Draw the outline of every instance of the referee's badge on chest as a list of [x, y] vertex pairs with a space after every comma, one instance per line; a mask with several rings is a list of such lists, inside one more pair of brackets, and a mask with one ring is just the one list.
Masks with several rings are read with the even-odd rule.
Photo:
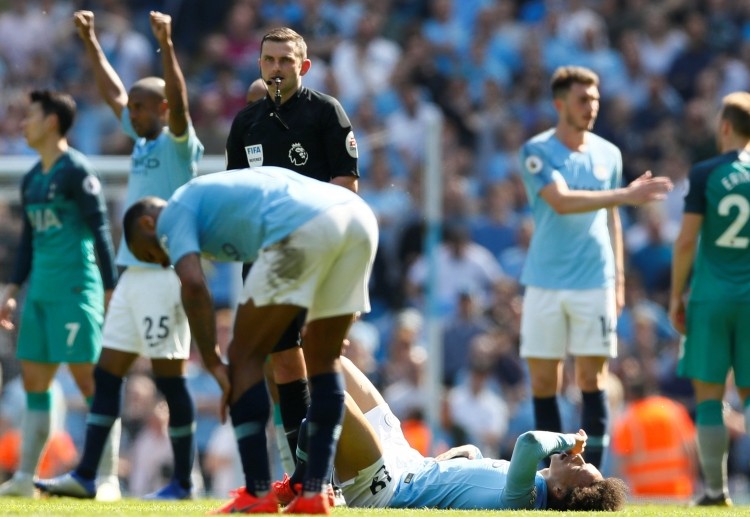
[[245, 146], [245, 150], [249, 167], [257, 167], [263, 165], [263, 148], [262, 144], [257, 144], [255, 145]]

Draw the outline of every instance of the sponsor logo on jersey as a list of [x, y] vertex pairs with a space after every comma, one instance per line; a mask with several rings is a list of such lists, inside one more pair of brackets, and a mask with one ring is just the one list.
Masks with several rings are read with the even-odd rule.
[[543, 167], [543, 163], [540, 157], [535, 155], [531, 155], [526, 158], [525, 163], [526, 168], [530, 174], [537, 174], [541, 171]]
[[84, 192], [90, 195], [98, 195], [101, 191], [101, 184], [99, 180], [96, 176], [91, 175], [87, 175], [84, 179], [82, 184], [82, 188]]
[[29, 208], [27, 211], [27, 215], [31, 224], [35, 231], [40, 232], [44, 232], [52, 228], [56, 229], [64, 227], [62, 223], [57, 216], [54, 210], [50, 208]]
[[309, 156], [307, 152], [304, 148], [300, 143], [293, 143], [289, 151], [288, 155], [291, 163], [296, 166], [302, 166], [306, 164]]
[[249, 168], [261, 166], [263, 163], [263, 147], [260, 143], [255, 145], [245, 146], [245, 150], [248, 163]]
[[595, 178], [600, 181], [605, 181], [611, 178], [611, 170], [604, 165], [598, 164], [594, 165], [593, 172]]
[[346, 137], [346, 149], [349, 155], [353, 158], [358, 158], [358, 152], [357, 143], [353, 133], [353, 131], [349, 131]]

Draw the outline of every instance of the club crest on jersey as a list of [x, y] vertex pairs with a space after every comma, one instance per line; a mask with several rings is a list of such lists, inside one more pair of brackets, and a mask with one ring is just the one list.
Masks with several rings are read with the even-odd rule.
[[288, 155], [290, 162], [296, 166], [302, 166], [306, 164], [309, 156], [307, 152], [304, 148], [300, 143], [293, 143], [289, 151]]
[[347, 135], [345, 140], [347, 153], [353, 158], [358, 158], [358, 152], [357, 143], [352, 130]]
[[82, 185], [83, 191], [90, 195], [98, 195], [101, 191], [101, 184], [99, 180], [96, 176], [91, 175], [87, 175], [84, 179]]
[[245, 146], [245, 150], [248, 163], [249, 168], [261, 166], [263, 163], [263, 148], [261, 144]]
[[535, 155], [531, 155], [526, 158], [525, 162], [525, 166], [530, 174], [537, 174], [543, 169], [543, 164], [541, 158]]
[[611, 171], [605, 165], [597, 164], [599, 165], [594, 165], [593, 172], [594, 175], [597, 180], [604, 181], [608, 180], [611, 176]]

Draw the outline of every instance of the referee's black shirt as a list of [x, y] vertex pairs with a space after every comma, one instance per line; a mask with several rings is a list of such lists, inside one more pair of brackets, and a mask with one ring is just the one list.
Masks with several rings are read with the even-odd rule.
[[341, 105], [335, 98], [302, 86], [294, 95], [277, 109], [270, 95], [243, 108], [234, 119], [227, 141], [227, 169], [237, 169], [264, 165], [288, 168], [306, 176], [329, 182], [333, 177], [348, 176], [358, 177], [356, 141], [348, 118]]

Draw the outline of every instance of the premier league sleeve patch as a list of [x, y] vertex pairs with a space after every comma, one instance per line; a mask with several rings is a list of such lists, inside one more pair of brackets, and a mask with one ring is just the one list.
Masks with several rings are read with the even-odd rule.
[[357, 143], [353, 133], [353, 131], [349, 131], [346, 137], [346, 149], [348, 154], [353, 158], [358, 158], [358, 152]]
[[535, 155], [531, 155], [526, 158], [524, 163], [525, 167], [530, 174], [537, 174], [541, 171], [543, 167], [543, 163], [540, 157]]
[[98, 195], [101, 191], [101, 184], [99, 180], [96, 176], [88, 174], [84, 179], [82, 184], [82, 188], [84, 192], [90, 195]]

